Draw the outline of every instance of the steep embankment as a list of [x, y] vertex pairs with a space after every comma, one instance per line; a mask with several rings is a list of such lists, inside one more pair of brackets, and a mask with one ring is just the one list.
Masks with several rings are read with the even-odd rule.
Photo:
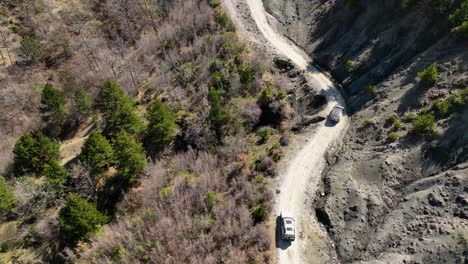
[[[297, 218], [297, 226], [298, 238], [294, 243], [289, 243], [279, 240], [277, 245], [278, 251], [278, 263], [302, 263], [307, 260], [304, 255], [305, 249], [311, 246], [317, 247], [318, 241], [311, 241], [317, 234], [321, 234], [321, 229], [314, 217], [310, 213], [310, 206], [307, 202], [309, 197], [316, 194], [321, 174], [326, 165], [324, 156], [327, 150], [342, 134], [348, 126], [348, 120], [346, 116], [341, 122], [335, 125], [324, 121], [314, 130], [308, 133], [306, 141], [300, 149], [289, 161], [281, 178], [279, 189], [279, 194], [276, 199], [278, 213], [284, 210], [292, 212]], [[237, 5], [247, 5], [253, 19], [264, 39], [264, 47], [273, 47], [274, 53], [290, 59], [300, 70], [306, 70], [305, 76], [310, 86], [318, 92], [326, 96], [328, 103], [320, 114], [325, 117], [337, 102], [344, 105], [344, 100], [330, 79], [311, 65], [311, 59], [306, 53], [293, 43], [282, 36], [272, 28], [268, 21], [266, 12], [260, 0], [249, 0]], [[226, 4], [234, 17], [239, 17], [238, 11], [242, 13], [242, 9], [234, 8], [232, 2]], [[242, 29], [249, 27], [243, 25], [247, 20], [236, 19]], [[323, 259], [329, 258], [331, 254], [319, 255]], [[326, 243], [319, 246], [327, 248]], [[309, 254], [321, 254], [317, 251]]]
[[[272, 20], [280, 30], [310, 54], [317, 63], [330, 70], [335, 77], [342, 82], [349, 96], [349, 104], [353, 113], [351, 126], [344, 149], [337, 158], [337, 163], [324, 178], [326, 197], [318, 202], [317, 208], [322, 222], [328, 224], [329, 233], [336, 242], [338, 256], [343, 263], [375, 263], [381, 261], [393, 263], [462, 263], [467, 257], [468, 224], [467, 219], [468, 146], [467, 127], [468, 115], [466, 91], [468, 84], [468, 59], [467, 40], [452, 29], [447, 17], [457, 9], [462, 1], [419, 1], [411, 6], [403, 6], [401, 1], [288, 1], [265, 1], [267, 10], [275, 16]], [[436, 82], [424, 82], [417, 75], [431, 64], [435, 65]]]

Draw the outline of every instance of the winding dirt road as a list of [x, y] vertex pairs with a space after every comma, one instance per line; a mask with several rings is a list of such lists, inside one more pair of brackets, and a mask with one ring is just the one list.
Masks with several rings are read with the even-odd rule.
[[[281, 173], [280, 192], [276, 199], [276, 207], [278, 215], [284, 209], [295, 215], [297, 221], [296, 240], [292, 243], [281, 241], [277, 244], [278, 254], [277, 262], [281, 264], [310, 263], [325, 263], [328, 259], [332, 259], [330, 255], [320, 259], [314, 259], [309, 256], [324, 256], [323, 247], [317, 250], [322, 252], [315, 254], [306, 254], [318, 241], [309, 241], [315, 238], [324, 237], [323, 232], [316, 220], [308, 202], [316, 193], [322, 172], [326, 166], [324, 155], [336, 140], [343, 136], [349, 122], [348, 118], [344, 117], [341, 122], [335, 125], [325, 122], [307, 135], [307, 140], [297, 153], [293, 153], [286, 170]], [[239, 29], [248, 35], [252, 41], [259, 43], [259, 31], [263, 37], [263, 45], [274, 49], [274, 53], [289, 58], [301, 69], [306, 71], [305, 76], [310, 86], [328, 98], [328, 104], [321, 114], [326, 116], [337, 103], [344, 105], [344, 100], [331, 80], [324, 74], [311, 65], [311, 59], [303, 50], [274, 30], [268, 21], [262, 0], [225, 0], [224, 4], [231, 16], [238, 25]], [[256, 27], [250, 25], [254, 20]], [[245, 14], [248, 9], [251, 14]], [[311, 236], [310, 232], [317, 234]]]

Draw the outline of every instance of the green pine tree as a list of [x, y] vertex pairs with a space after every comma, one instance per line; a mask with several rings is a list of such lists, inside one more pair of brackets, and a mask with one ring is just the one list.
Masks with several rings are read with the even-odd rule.
[[97, 105], [105, 120], [106, 124], [103, 133], [111, 138], [122, 131], [132, 134], [139, 134], [143, 128], [143, 124], [136, 114], [135, 107], [130, 99], [124, 93], [115, 80], [106, 80], [102, 86], [98, 96]]
[[5, 179], [1, 175], [0, 178], [0, 217], [1, 217], [7, 214], [14, 208], [16, 201], [14, 190], [13, 188], [9, 186]]
[[55, 159], [55, 160], [59, 159], [60, 154], [59, 145], [40, 132], [32, 133], [28, 133], [22, 136], [16, 143], [13, 151], [14, 155], [14, 166], [15, 174], [19, 176], [30, 173], [39, 174], [43, 172], [45, 164]]
[[93, 101], [90, 95], [83, 87], [79, 87], [75, 92], [74, 98], [75, 106], [75, 110], [77, 114], [79, 119], [82, 119], [87, 117], [90, 113], [92, 109], [93, 105]]
[[120, 132], [126, 132], [135, 135], [139, 135], [143, 131], [144, 125], [140, 119], [136, 114], [134, 104], [129, 100], [123, 100], [121, 106], [118, 111], [112, 119], [107, 119], [105, 127], [103, 131], [104, 134], [112, 138]]
[[53, 186], [59, 187], [64, 185], [69, 175], [67, 170], [56, 160], [52, 160], [47, 164], [45, 166], [44, 171], [44, 175], [46, 178], [48, 183], [49, 183]]
[[154, 154], [162, 151], [166, 147], [170, 144], [174, 136], [176, 127], [175, 120], [176, 120], [175, 116], [165, 104], [159, 100], [155, 100], [150, 106], [147, 113], [147, 118], [149, 122], [144, 140], [145, 146], [148, 152]]
[[101, 213], [97, 210], [95, 205], [90, 203], [76, 194], [70, 194], [66, 199], [65, 206], [61, 209], [59, 213], [60, 235], [63, 242], [69, 245], [75, 245], [78, 241], [82, 241], [87, 239], [97, 231], [105, 224], [109, 221], [109, 217]]
[[142, 144], [137, 141], [134, 136], [130, 135], [126, 132], [118, 133], [112, 142], [114, 150], [115, 156], [115, 161], [117, 169], [119, 174], [128, 180], [129, 186], [135, 183], [138, 177], [142, 172], [146, 164], [145, 153]]
[[94, 174], [98, 174], [103, 172], [110, 167], [113, 163], [114, 157], [114, 153], [110, 143], [104, 136], [97, 132], [93, 132], [86, 140], [81, 152], [80, 156], [80, 160], [89, 166]]
[[40, 108], [42, 115], [42, 119], [45, 121], [58, 126], [61, 126], [66, 120], [68, 113], [66, 109], [67, 100], [64, 92], [57, 89], [51, 84], [47, 83], [42, 91], [41, 98], [41, 108]]
[[222, 130], [223, 127], [227, 121], [226, 112], [222, 109], [221, 100], [222, 91], [211, 88], [208, 95], [210, 104], [211, 106], [209, 116], [209, 120], [211, 125], [214, 129], [215, 130], [219, 140], [220, 139], [221, 139], [223, 133]]
[[103, 85], [100, 87], [100, 91], [98, 95], [97, 104], [98, 108], [102, 114], [106, 119], [113, 119], [116, 114], [119, 110], [125, 97], [125, 95], [123, 91], [117, 83], [116, 81], [110, 79], [105, 81]]

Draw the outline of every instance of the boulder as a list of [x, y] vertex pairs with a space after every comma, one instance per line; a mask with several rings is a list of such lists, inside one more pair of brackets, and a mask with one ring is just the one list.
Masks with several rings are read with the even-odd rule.
[[433, 193], [429, 193], [427, 198], [430, 205], [435, 207], [439, 207], [443, 206], [443, 202], [438, 198], [440, 197], [435, 197], [437, 196], [433, 194]]
[[295, 67], [291, 60], [287, 59], [279, 58], [275, 58], [274, 60], [274, 64], [276, 68], [283, 72], [288, 72], [295, 68]]

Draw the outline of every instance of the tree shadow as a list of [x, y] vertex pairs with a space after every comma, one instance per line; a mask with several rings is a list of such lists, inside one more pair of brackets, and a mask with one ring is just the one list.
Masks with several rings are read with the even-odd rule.
[[291, 241], [283, 240], [282, 238], [281, 229], [282, 223], [281, 218], [282, 217], [278, 216], [276, 218], [275, 238], [276, 244], [276, 248], [283, 250], [285, 250], [291, 246], [292, 242]]
[[406, 135], [400, 138], [398, 147], [403, 150], [409, 150], [413, 148], [417, 145], [425, 141], [425, 136], [423, 135], [418, 135], [413, 132], [414, 131], [408, 131], [410, 132]]
[[443, 168], [447, 168], [468, 160], [468, 106], [465, 106], [461, 112], [456, 114], [457, 116], [453, 117], [452, 123], [448, 129], [439, 137], [436, 145], [428, 144], [426, 147], [427, 151], [425, 156], [431, 161], [427, 166], [427, 171], [435, 164], [440, 164]]
[[80, 162], [80, 158], [78, 154], [77, 156], [74, 157], [68, 161], [64, 164], [63, 165], [64, 167], [69, 168], [73, 165], [76, 164], [78, 164]]
[[411, 109], [417, 107], [418, 100], [427, 92], [427, 87], [426, 87], [420, 83], [416, 83], [414, 86], [407, 91], [405, 93], [401, 98], [401, 100], [399, 105], [397, 109], [397, 112], [401, 114], [402, 113], [406, 112]]
[[100, 212], [104, 212], [108, 215], [113, 216], [117, 210], [117, 206], [126, 194], [130, 187], [127, 179], [118, 174], [117, 174], [106, 180], [105, 184], [101, 190], [97, 194], [97, 208]]

